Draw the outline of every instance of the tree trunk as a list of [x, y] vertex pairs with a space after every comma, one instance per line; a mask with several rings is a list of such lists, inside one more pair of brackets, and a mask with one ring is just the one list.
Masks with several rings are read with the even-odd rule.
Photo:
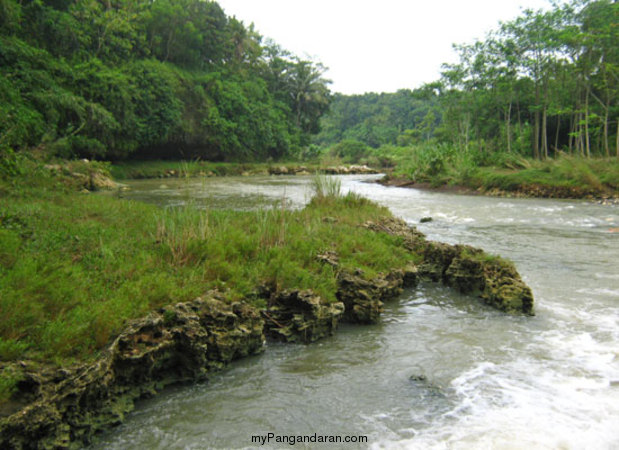
[[522, 134], [522, 124], [520, 106], [518, 102], [517, 103], [517, 113], [518, 131], [520, 137]]
[[582, 127], [583, 127], [582, 122], [582, 112], [579, 112], [577, 117], [576, 120], [577, 120], [576, 125], [576, 138], [575, 136], [576, 149], [580, 156], [583, 157], [585, 156], [584, 153], [583, 136], [581, 135], [583, 134]]
[[572, 155], [573, 145], [574, 137], [573, 139], [574, 127], [574, 114], [572, 114], [570, 118], [569, 132], [568, 135], [568, 149], [570, 156]]
[[511, 117], [512, 102], [510, 99], [509, 107], [507, 112], [506, 123], [507, 146], [507, 150], [510, 154], [511, 152], [511, 125], [510, 127]]
[[547, 127], [547, 110], [545, 106], [544, 107], [542, 117], [542, 124], [541, 128], [542, 140], [541, 144], [542, 146], [542, 158], [540, 159], [547, 159], [548, 157], [548, 150]]
[[608, 138], [608, 118], [609, 120], [608, 114], [609, 105], [606, 106], [608, 106], [605, 110], [604, 123], [603, 137], [604, 143], [604, 148], [606, 157], [610, 157], [609, 145]]
[[168, 61], [170, 55], [171, 47], [172, 42], [174, 37], [174, 33], [171, 28], [171, 30], [168, 34], [168, 38], [166, 44], [166, 53], [165, 57], [163, 61], [164, 62]]
[[557, 115], [557, 128], [555, 136], [554, 152], [554, 156], [556, 157], [558, 150], [558, 146], [561, 123], [561, 114]]
[[586, 150], [586, 154], [587, 158], [590, 158], [590, 146], [589, 123], [589, 93], [588, 88], [585, 95], [585, 119], [584, 117], [585, 125], [585, 134]]
[[534, 134], [533, 151], [533, 155], [535, 159], [540, 159], [540, 151], [539, 147], [540, 137], [540, 113], [538, 108], [540, 99], [539, 85], [536, 84], [535, 89], [535, 99], [536, 109], [534, 113]]

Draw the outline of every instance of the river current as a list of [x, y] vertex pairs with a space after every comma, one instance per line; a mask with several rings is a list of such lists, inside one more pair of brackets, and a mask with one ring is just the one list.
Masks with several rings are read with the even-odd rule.
[[[153, 399], [141, 401], [125, 423], [103, 436], [93, 449], [152, 449], [255, 448], [261, 445], [251, 436], [367, 436], [365, 444], [276, 443], [273, 437], [263, 448], [530, 449], [619, 449], [619, 232], [619, 207], [598, 205], [583, 201], [496, 198], [447, 194], [369, 184], [374, 176], [341, 176], [343, 191], [352, 190], [382, 204], [434, 240], [473, 245], [511, 259], [534, 293], [536, 317], [515, 317], [500, 313], [438, 284], [426, 283], [387, 304], [380, 324], [369, 326], [341, 326], [335, 336], [310, 345], [268, 344], [264, 355], [240, 360], [205, 383], [171, 388]], [[311, 197], [311, 177], [262, 177], [148, 180], [131, 182], [126, 197], [170, 207], [191, 203], [199, 207], [249, 209], [284, 203], [291, 208], [301, 208]], [[433, 217], [431, 222], [419, 224], [421, 217]]]

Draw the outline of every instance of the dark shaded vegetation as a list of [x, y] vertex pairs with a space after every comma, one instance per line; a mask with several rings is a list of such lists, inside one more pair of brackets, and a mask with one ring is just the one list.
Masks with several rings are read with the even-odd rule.
[[265, 43], [259, 34], [234, 18], [228, 17], [216, 2], [198, 0], [116, 1], [30, 1], [0, 0], [0, 149], [22, 150], [35, 148], [45, 155], [116, 160], [135, 156], [184, 159], [196, 158], [215, 160], [261, 160], [297, 154], [308, 143], [309, 135], [318, 130], [318, 119], [328, 106], [329, 94], [322, 65], [293, 56], [270, 41]]

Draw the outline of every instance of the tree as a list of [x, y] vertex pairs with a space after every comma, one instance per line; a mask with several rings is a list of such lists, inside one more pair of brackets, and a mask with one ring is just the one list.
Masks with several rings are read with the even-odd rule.
[[203, 0], [36, 0], [30, 1], [0, 0], [0, 113], [0, 144], [18, 149], [35, 146], [63, 156], [84, 156], [102, 158], [123, 158], [139, 152], [140, 156], [236, 158], [252, 159], [282, 156], [309, 140], [309, 135], [317, 131], [319, 117], [327, 110], [330, 94], [322, 65], [282, 52], [272, 52], [274, 45], [262, 45], [262, 38], [254, 29], [233, 18], [228, 18], [216, 2]]

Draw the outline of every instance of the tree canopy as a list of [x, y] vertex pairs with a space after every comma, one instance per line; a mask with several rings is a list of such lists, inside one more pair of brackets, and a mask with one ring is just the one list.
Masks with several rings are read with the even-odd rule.
[[253, 159], [276, 158], [293, 153], [309, 142], [309, 135], [318, 131], [318, 120], [329, 105], [330, 94], [321, 64], [292, 55], [270, 42], [264, 44], [262, 36], [233, 17], [227, 17], [217, 2], [201, 0], [35, 0], [30, 1], [0, 0], [0, 146], [18, 149], [35, 147], [55, 155], [118, 159], [132, 156], [197, 157], [212, 159]]

